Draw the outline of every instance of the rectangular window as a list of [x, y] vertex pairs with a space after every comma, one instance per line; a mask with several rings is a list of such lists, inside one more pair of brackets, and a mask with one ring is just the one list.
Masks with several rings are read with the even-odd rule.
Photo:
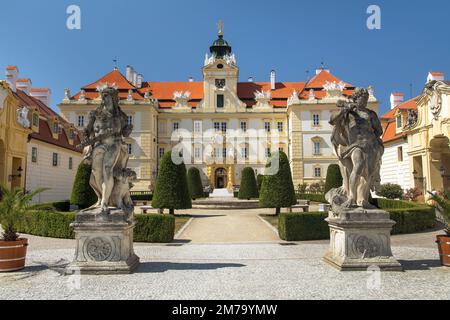
[[201, 133], [202, 131], [202, 122], [200, 121], [195, 121], [194, 124], [194, 132], [197, 133]]
[[284, 130], [284, 126], [283, 122], [278, 122], [277, 127], [278, 127], [278, 131], [281, 132], [285, 131]]
[[223, 158], [227, 158], [227, 148], [223, 148], [222, 151], [222, 156]]
[[84, 127], [84, 117], [85, 116], [82, 115], [78, 116], [78, 127]]
[[195, 147], [194, 151], [194, 155], [195, 159], [201, 159], [201, 147]]
[[59, 166], [58, 165], [58, 161], [60, 159], [58, 159], [59, 157], [57, 153], [53, 153], [52, 161], [52, 165], [55, 167]]
[[314, 114], [313, 117], [313, 126], [320, 126], [320, 115], [318, 114]]
[[248, 151], [247, 147], [242, 147], [241, 150], [241, 156], [243, 159], [247, 159], [248, 157]]
[[129, 115], [128, 117], [127, 115], [127, 124], [129, 125], [133, 125], [133, 116]]
[[270, 133], [271, 129], [271, 123], [269, 122], [265, 122], [264, 126], [265, 130], [265, 131]]
[[179, 123], [178, 122], [174, 122], [173, 125], [173, 131], [175, 131], [179, 130]]
[[72, 170], [73, 168], [73, 158], [71, 157], [69, 157], [69, 170]]
[[247, 132], [247, 122], [244, 121], [240, 123], [240, 127], [243, 132]]
[[224, 95], [220, 94], [218, 94], [217, 97], [217, 108], [223, 108], [224, 106]]
[[401, 129], [402, 127], [402, 116], [400, 115], [398, 115], [396, 120], [397, 124], [397, 129]]
[[59, 134], [60, 132], [60, 128], [59, 124], [55, 122], [53, 125], [53, 131], [55, 134]]
[[314, 142], [314, 155], [320, 155], [321, 153], [321, 146], [320, 142]]
[[220, 154], [219, 148], [214, 148], [214, 158], [219, 158]]
[[220, 123], [218, 122], [214, 122], [214, 130], [216, 131], [220, 131]]
[[129, 155], [132, 155], [133, 151], [133, 147], [132, 144], [127, 144], [127, 150]]
[[35, 113], [34, 112], [32, 119], [33, 126], [38, 127], [39, 125], [39, 114]]
[[403, 162], [403, 149], [402, 147], [398, 147], [398, 162]]
[[222, 122], [221, 125], [221, 131], [224, 133], [228, 132], [227, 131], [227, 124], [226, 122]]
[[36, 147], [32, 147], [32, 154], [31, 159], [33, 163], [37, 163], [37, 149]]
[[165, 149], [163, 148], [159, 148], [159, 154], [158, 155], [160, 159], [164, 156], [165, 152]]
[[316, 167], [315, 169], [314, 167], [314, 177], [319, 178], [323, 175], [321, 175], [322, 172], [320, 167]]

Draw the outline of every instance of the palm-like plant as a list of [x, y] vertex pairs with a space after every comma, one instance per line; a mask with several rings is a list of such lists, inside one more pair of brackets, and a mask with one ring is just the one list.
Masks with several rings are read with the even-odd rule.
[[431, 193], [430, 194], [432, 195], [432, 199], [436, 202], [438, 208], [442, 215], [442, 217], [446, 226], [445, 232], [446, 232], [449, 237], [450, 235], [450, 192], [446, 192], [444, 197]]
[[47, 189], [41, 188], [27, 194], [23, 189], [10, 190], [4, 187], [0, 186], [0, 222], [2, 225], [4, 230], [1, 239], [4, 241], [17, 241], [19, 237], [15, 229], [15, 224], [19, 217], [27, 212], [37, 209], [37, 204], [31, 204], [33, 197]]

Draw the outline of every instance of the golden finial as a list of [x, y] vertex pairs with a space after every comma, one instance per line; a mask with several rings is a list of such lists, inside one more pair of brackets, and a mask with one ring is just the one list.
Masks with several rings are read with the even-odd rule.
[[218, 35], [220, 36], [224, 36], [223, 35], [224, 24], [222, 20], [219, 20], [217, 24], [218, 31]]

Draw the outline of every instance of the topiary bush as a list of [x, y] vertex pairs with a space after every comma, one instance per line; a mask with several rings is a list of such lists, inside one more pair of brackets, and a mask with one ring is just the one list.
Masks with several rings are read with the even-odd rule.
[[388, 199], [402, 199], [404, 193], [403, 190], [400, 185], [388, 183], [386, 184], [381, 185], [379, 190], [377, 193], [379, 196], [384, 197]]
[[78, 168], [73, 187], [70, 202], [71, 205], [77, 205], [81, 209], [89, 208], [99, 200], [97, 196], [92, 188], [89, 183], [91, 175], [92, 167], [86, 163], [82, 162]]
[[169, 209], [170, 214], [174, 214], [176, 209], [188, 209], [192, 208], [192, 203], [188, 188], [186, 168], [184, 163], [176, 164], [172, 161], [172, 152], [170, 151], [165, 154], [162, 158], [158, 174], [152, 202], [153, 208], [165, 209]]
[[50, 211], [69, 212], [70, 210], [70, 200], [66, 200], [66, 201], [53, 202], [45, 203], [40, 203], [35, 205], [35, 209], [37, 210]]
[[254, 171], [251, 167], [247, 167], [243, 169], [241, 183], [238, 195], [238, 198], [243, 200], [244, 199], [248, 199], [248, 200], [259, 197], [259, 194], [256, 180]]
[[324, 194], [299, 194], [299, 193], [296, 195], [298, 200], [308, 200], [312, 202], [324, 203], [324, 204], [328, 203], [326, 199]]
[[343, 177], [342, 177], [339, 165], [335, 164], [331, 164], [328, 168], [327, 173], [324, 190], [324, 194], [328, 193], [331, 189], [338, 188], [340, 188], [343, 184]]
[[328, 217], [328, 213], [320, 212], [316, 213], [282, 213], [280, 216], [278, 225], [280, 238], [286, 241], [297, 241], [320, 240], [329, 239], [329, 230], [328, 223], [324, 220]]
[[175, 233], [175, 217], [172, 215], [165, 215], [152, 214], [148, 215], [136, 215], [136, 225], [134, 231], [134, 241], [138, 242], [155, 243], [168, 243], [173, 241]]
[[264, 208], [276, 208], [276, 213], [279, 214], [282, 208], [288, 208], [297, 203], [289, 161], [285, 153], [281, 151], [273, 154], [265, 168], [269, 168], [272, 161], [276, 161], [277, 158], [279, 162], [279, 170], [273, 175], [265, 175], [263, 181], [259, 198], [260, 206]]
[[204, 192], [199, 169], [195, 168], [196, 167], [191, 167], [188, 171], [188, 175], [187, 179], [188, 183], [188, 188], [191, 199], [195, 200], [196, 199], [205, 197], [204, 196]]

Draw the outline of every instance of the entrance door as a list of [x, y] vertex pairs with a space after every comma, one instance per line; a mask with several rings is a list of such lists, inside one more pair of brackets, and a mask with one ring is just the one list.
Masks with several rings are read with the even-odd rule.
[[224, 168], [220, 168], [216, 170], [215, 175], [215, 188], [218, 189], [222, 189], [226, 188], [227, 184], [227, 172]]

